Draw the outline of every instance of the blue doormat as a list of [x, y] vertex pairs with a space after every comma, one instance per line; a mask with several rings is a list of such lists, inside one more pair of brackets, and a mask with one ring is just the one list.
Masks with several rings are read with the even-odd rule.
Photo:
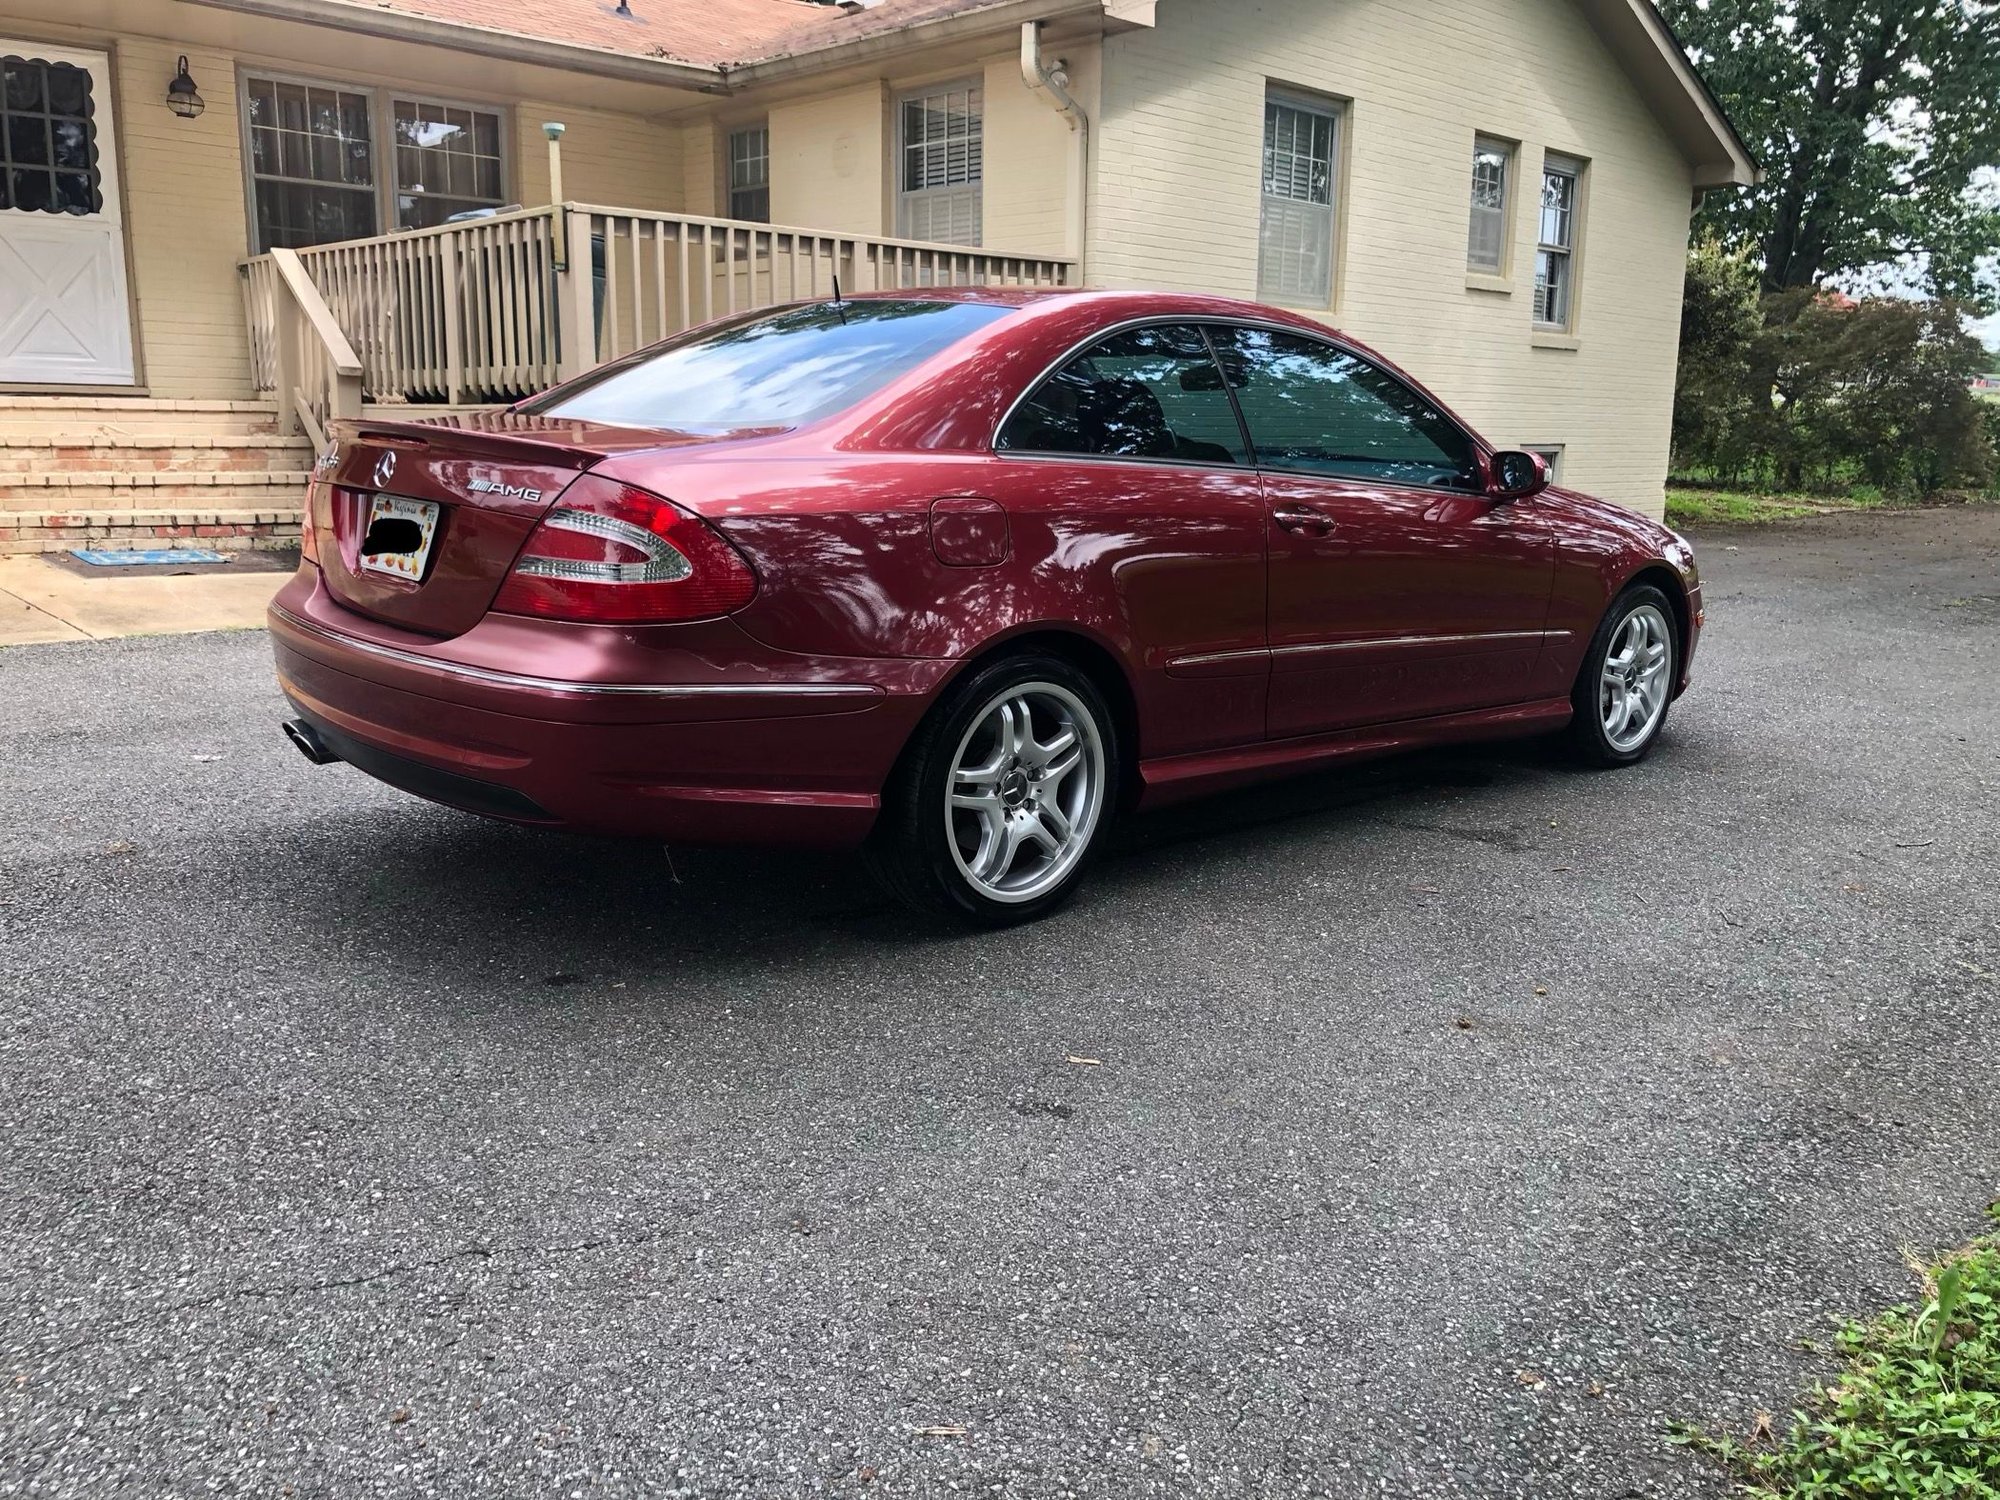
[[141, 550], [71, 549], [69, 554], [87, 564], [106, 567], [129, 566], [201, 564], [225, 564], [229, 559], [223, 554], [212, 550], [192, 548], [170, 548]]

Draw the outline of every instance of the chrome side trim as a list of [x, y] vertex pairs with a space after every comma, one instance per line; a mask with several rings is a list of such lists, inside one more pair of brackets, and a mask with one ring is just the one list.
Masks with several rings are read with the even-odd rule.
[[1271, 654], [1269, 648], [1261, 648], [1192, 654], [1171, 658], [1167, 664], [1169, 669], [1184, 667], [1202, 666], [1235, 661], [1250, 660], [1267, 657]]
[[1274, 647], [1273, 656], [1301, 656], [1344, 652], [1370, 648], [1462, 644], [1478, 642], [1543, 641], [1549, 633], [1536, 630], [1522, 631], [1424, 635], [1361, 639], [1335, 642], [1313, 643]]
[[306, 620], [274, 603], [271, 612], [299, 631], [338, 648], [491, 686], [531, 689], [560, 696], [595, 697], [646, 697], [668, 699], [745, 697], [883, 697], [883, 690], [870, 684], [848, 683], [656, 684], [580, 683], [509, 672], [436, 659], [417, 652], [366, 641]]
[[1263, 657], [1294, 657], [1336, 653], [1380, 646], [1444, 645], [1477, 642], [1533, 641], [1550, 642], [1569, 638], [1571, 631], [1524, 631], [1404, 636], [1294, 645], [1197, 654], [1172, 658], [1167, 665], [1171, 668], [1207, 665]]

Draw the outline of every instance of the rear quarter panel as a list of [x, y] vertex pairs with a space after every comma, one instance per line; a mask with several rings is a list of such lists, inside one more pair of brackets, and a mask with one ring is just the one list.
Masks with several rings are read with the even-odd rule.
[[[989, 453], [849, 453], [689, 466], [652, 475], [621, 474], [700, 511], [749, 557], [760, 578], [757, 598], [733, 620], [767, 645], [792, 653], [871, 657], [962, 659], [1030, 631], [1048, 630], [1088, 639], [1121, 663], [1138, 711], [1142, 756], [1153, 757], [1259, 738], [1263, 732], [1265, 609], [1265, 510], [1255, 473], [995, 456]], [[956, 495], [997, 501], [1008, 517], [1007, 556], [990, 567], [949, 566], [937, 556], [929, 530], [931, 504]], [[1245, 651], [1254, 655], [1210, 675], [1175, 674], [1169, 665], [1184, 657]]]

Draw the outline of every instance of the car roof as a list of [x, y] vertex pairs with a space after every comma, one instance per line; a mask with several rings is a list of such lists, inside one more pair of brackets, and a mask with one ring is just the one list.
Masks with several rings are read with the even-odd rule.
[[1112, 319], [1155, 317], [1255, 318], [1330, 332], [1339, 331], [1296, 311], [1214, 294], [1160, 290], [1007, 286], [983, 287], [974, 286], [894, 289], [848, 294], [847, 300], [935, 301], [1005, 306], [1031, 311], [1046, 311], [1086, 306]]

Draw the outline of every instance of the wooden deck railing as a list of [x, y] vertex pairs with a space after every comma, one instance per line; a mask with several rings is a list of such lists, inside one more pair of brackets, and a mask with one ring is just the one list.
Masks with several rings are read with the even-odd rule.
[[260, 387], [277, 394], [279, 429], [284, 434], [304, 433], [316, 448], [324, 448], [329, 421], [361, 415], [364, 366], [296, 252], [278, 248], [249, 265], [243, 286], [252, 342], [252, 359], [260, 369]]
[[252, 365], [259, 389], [274, 392], [284, 412], [298, 404], [280, 357], [282, 312], [276, 256], [293, 255], [360, 362], [362, 391], [372, 401], [463, 404], [511, 401], [698, 323], [731, 313], [830, 295], [836, 276], [843, 292], [953, 285], [1064, 286], [1074, 281], [1075, 263], [1064, 259], [660, 212], [567, 203], [430, 229], [253, 257], [242, 263]]

